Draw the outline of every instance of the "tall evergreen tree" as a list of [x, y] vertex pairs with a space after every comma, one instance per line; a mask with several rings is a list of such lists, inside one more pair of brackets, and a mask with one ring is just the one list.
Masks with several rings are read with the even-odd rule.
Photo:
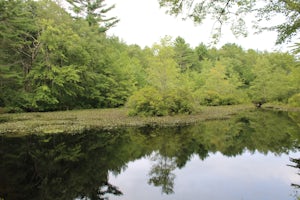
[[67, 0], [72, 6], [73, 11], [79, 16], [85, 18], [88, 22], [90, 26], [98, 26], [100, 27], [99, 31], [101, 32], [105, 32], [106, 31], [113, 26], [119, 21], [116, 17], [107, 17], [106, 14], [116, 6], [114, 5], [110, 6], [106, 7], [108, 6], [104, 3], [106, 1], [104, 0]]
[[197, 62], [197, 57], [195, 51], [194, 52], [192, 48], [190, 48], [189, 44], [185, 42], [185, 40], [181, 37], [177, 37], [175, 40], [174, 44], [175, 58], [176, 61], [182, 73], [192, 68], [196, 68]]

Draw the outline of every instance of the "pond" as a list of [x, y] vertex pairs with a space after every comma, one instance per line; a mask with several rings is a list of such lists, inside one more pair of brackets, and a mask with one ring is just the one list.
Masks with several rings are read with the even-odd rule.
[[18, 199], [29, 200], [40, 199], [46, 200], [60, 199], [64, 200], [87, 199], [133, 200], [168, 199], [176, 200], [189, 199], [197, 199], [212, 200], [216, 199], [229, 200], [237, 199], [254, 200], [260, 199], [267, 200], [289, 200], [296, 199], [300, 195], [298, 187], [300, 183], [299, 169], [300, 147], [300, 128], [299, 113], [274, 112], [257, 110], [238, 114], [229, 119], [208, 121], [188, 126], [163, 128], [157, 127], [128, 128], [113, 130], [91, 130], [81, 134], [59, 134], [39, 136], [35, 135], [19, 137], [11, 137], [0, 136], [0, 199], [11, 200]]

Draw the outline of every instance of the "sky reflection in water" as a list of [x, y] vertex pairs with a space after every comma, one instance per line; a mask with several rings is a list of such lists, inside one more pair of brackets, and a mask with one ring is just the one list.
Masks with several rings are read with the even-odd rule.
[[245, 113], [241, 113], [226, 120], [212, 120], [190, 126], [161, 128], [155, 126], [109, 130], [91, 130], [75, 135], [68, 134], [36, 135], [13, 137], [0, 136], [0, 199], [45, 200], [59, 199], [64, 200], [76, 199], [101, 200], [108, 196], [110, 200], [169, 200], [192, 200], [196, 199], [209, 200], [290, 200], [295, 199], [295, 188], [290, 184], [299, 184], [299, 178], [300, 160], [297, 168], [289, 167], [294, 164], [289, 157], [299, 159], [300, 135], [300, 113], [271, 112], [260, 110], [255, 110]]
[[291, 187], [291, 183], [299, 181], [296, 168], [288, 167], [290, 157], [299, 157], [299, 153], [283, 154], [279, 156], [272, 153], [266, 155], [256, 152], [255, 153], [245, 152], [244, 154], [233, 157], [227, 157], [219, 153], [211, 154], [204, 160], [199, 159], [198, 155], [193, 155], [190, 161], [181, 169], [176, 168], [173, 172], [176, 176], [174, 182], [174, 193], [167, 195], [163, 193], [161, 187], [154, 187], [148, 183], [149, 173], [153, 164], [149, 156], [129, 163], [127, 169], [119, 175], [115, 176], [110, 172], [109, 180], [112, 184], [117, 185], [124, 194], [121, 196], [109, 196], [110, 200], [119, 199], [144, 199], [142, 200], [165, 199], [179, 200], [186, 199], [197, 199], [212, 200], [216, 199], [229, 200], [241, 199], [246, 200], [283, 200], [295, 199], [296, 188]]

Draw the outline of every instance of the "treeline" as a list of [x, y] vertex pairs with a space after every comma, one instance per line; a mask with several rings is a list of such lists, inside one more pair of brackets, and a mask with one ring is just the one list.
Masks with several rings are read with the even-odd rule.
[[143, 51], [149, 51], [146, 69], [145, 68], [147, 84], [136, 92], [129, 98], [129, 106], [133, 108], [132, 114], [158, 115], [162, 115], [178, 113], [190, 113], [198, 110], [199, 105], [211, 106], [241, 104], [251, 102], [259, 104], [270, 102], [288, 103], [294, 106], [299, 106], [300, 72], [300, 67], [294, 56], [287, 53], [276, 52], [272, 53], [264, 52], [258, 52], [254, 50], [245, 50], [234, 44], [227, 44], [219, 49], [211, 48], [201, 44], [195, 48], [191, 48], [182, 38], [178, 37], [173, 42], [170, 38], [166, 37], [159, 44], [155, 45], [151, 48]]
[[300, 67], [294, 56], [287, 53], [276, 52], [272, 53], [252, 50], [245, 50], [234, 44], [227, 44], [219, 49], [211, 48], [201, 44], [193, 48], [180, 37], [173, 39], [169, 37], [163, 38], [160, 43], [143, 49], [137, 45], [128, 45], [117, 38], [107, 36], [105, 30], [110, 28], [104, 19], [102, 23], [92, 23], [89, 13], [84, 17], [73, 17], [65, 10], [51, 0], [32, 1], [28, 0], [0, 0], [0, 102], [0, 106], [11, 112], [22, 111], [46, 111], [87, 108], [100, 108], [117, 107], [126, 105], [132, 108], [131, 114], [161, 115], [196, 112], [201, 105], [213, 106], [238, 104], [249, 102], [266, 102], [275, 101], [300, 107]]

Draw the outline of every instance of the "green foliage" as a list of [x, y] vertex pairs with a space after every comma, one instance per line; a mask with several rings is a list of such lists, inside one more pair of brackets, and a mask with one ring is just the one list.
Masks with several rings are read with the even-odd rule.
[[[196, 50], [191, 50], [182, 38], [177, 38], [173, 44], [170, 38], [166, 37], [158, 44], [154, 45], [151, 49], [146, 50], [150, 52], [147, 57], [146, 69], [148, 84], [144, 87], [148, 88], [135, 94], [139, 100], [131, 100], [130, 106], [133, 110], [134, 114], [145, 112], [149, 115], [163, 115], [177, 113], [187, 113], [194, 112], [198, 109], [200, 105], [214, 106], [223, 105], [231, 105], [251, 102], [263, 102], [261, 103], [276, 101], [287, 103], [287, 99], [298, 90], [298, 79], [296, 77], [298, 73], [297, 64], [293, 56], [285, 53], [262, 53], [251, 50], [245, 51], [240, 47], [234, 44], [226, 44], [220, 50], [214, 49], [207, 49], [200, 45]], [[188, 56], [191, 52], [198, 52], [199, 56], [197, 63]], [[152, 88], [153, 95], [152, 97], [148, 87]], [[169, 105], [167, 109], [161, 101]], [[134, 107], [141, 104], [142, 109]], [[176, 108], [182, 106], [184, 111]], [[181, 101], [181, 106], [176, 102]], [[150, 106], [148, 111], [146, 106]], [[184, 90], [184, 94], [180, 93]]]
[[130, 98], [127, 106], [131, 108], [130, 115], [158, 116], [170, 115], [183, 113], [188, 114], [193, 112], [194, 110], [193, 104], [190, 101], [185, 94], [185, 91], [181, 91], [181, 94], [177, 93], [180, 91], [174, 91], [167, 93], [162, 93], [153, 87], [146, 87], [133, 94]]
[[201, 91], [196, 92], [197, 97], [199, 100], [201, 105], [211, 106], [228, 105], [232, 105], [240, 103], [237, 98], [232, 95], [229, 94], [224, 96], [214, 91], [209, 90], [201, 92]]
[[[6, 107], [18, 107], [28, 111], [38, 111], [57, 110], [87, 107], [115, 107], [124, 105], [128, 97], [136, 88], [136, 77], [141, 76], [143, 70], [140, 64], [140, 58], [130, 57], [127, 45], [114, 38], [110, 38], [103, 34], [99, 34], [98, 29], [83, 19], [74, 19], [63, 9], [52, 0], [32, 1], [14, 1], [1, 1], [3, 11], [0, 16], [1, 36], [1, 48], [0, 55], [1, 59], [0, 78], [0, 105]], [[110, 22], [102, 19], [103, 24], [99, 26], [108, 28]], [[112, 7], [108, 9], [104, 8], [105, 12], [101, 11], [101, 15], [109, 11]], [[135, 69], [140, 69], [141, 73], [137, 73]], [[103, 2], [100, 2], [102, 8]]]
[[147, 71], [149, 86], [141, 89], [137, 92], [130, 98], [128, 106], [134, 111], [130, 113], [134, 115], [139, 114], [153, 116], [159, 116], [176, 114], [181, 113], [190, 113], [194, 111], [192, 101], [191, 103], [192, 95], [189, 89], [184, 90], [184, 85], [188, 84], [189, 80], [187, 79], [183, 79], [183, 75], [180, 74], [179, 69], [177, 63], [174, 58], [175, 52], [172, 47], [170, 42], [170, 38], [166, 37], [161, 41], [161, 45], [155, 44], [152, 49], [153, 55], [148, 58], [148, 65]]
[[142, 89], [133, 94], [132, 98], [131, 96], [128, 102], [128, 107], [133, 108], [131, 112], [128, 114], [133, 115], [137, 115], [137, 114], [141, 115], [150, 116], [154, 115], [155, 116], [159, 116], [167, 114], [165, 109], [164, 108], [164, 103], [162, 95], [158, 92], [158, 90], [152, 87], [146, 87]]
[[38, 33], [38, 28], [35, 23], [36, 3], [32, 1], [12, 0], [13, 1], [0, 0], [0, 30], [1, 28], [0, 37], [0, 105], [13, 107], [17, 106], [17, 102], [20, 98], [18, 96], [23, 94], [22, 90], [27, 88], [26, 82], [22, 79], [28, 74], [32, 67], [32, 63], [35, 59], [39, 44], [36, 40]]
[[289, 67], [290, 68], [295, 67], [295, 62], [285, 62], [285, 64], [280, 64], [284, 57], [289, 57], [289, 55], [283, 54], [280, 56], [276, 53], [272, 54], [268, 54], [257, 59], [256, 63], [253, 67], [252, 71], [255, 76], [255, 78], [250, 84], [249, 92], [250, 96], [253, 101], [266, 101], [264, 102], [273, 101], [277, 101], [286, 102], [288, 98], [292, 93], [294, 89], [295, 85], [290, 83], [292, 79]]
[[34, 89], [31, 93], [33, 97], [32, 102], [32, 110], [38, 110], [43, 111], [61, 109], [66, 109], [66, 107], [73, 105], [69, 101], [76, 97], [83, 89], [78, 84], [80, 80], [79, 70], [75, 70], [73, 66], [66, 66], [62, 68], [55, 66], [50, 66], [46, 67], [42, 66], [40, 68], [36, 68], [27, 76], [33, 83]]
[[[161, 7], [167, 8], [167, 12], [171, 15], [180, 16], [184, 19], [190, 18], [192, 20], [196, 23], [201, 23], [208, 18], [215, 20], [214, 29], [212, 36], [217, 42], [220, 38], [223, 24], [230, 23], [232, 32], [235, 36], [247, 36], [247, 30], [245, 18], [249, 15], [253, 15], [257, 18], [251, 22], [259, 31], [269, 30], [276, 30], [278, 33], [277, 43], [282, 43], [290, 40], [291, 38], [296, 37], [300, 27], [300, 5], [299, 1], [291, 0], [261, 1], [251, 1], [247, 0], [231, 1], [217, 0], [213, 1], [199, 0], [201, 1], [184, 0], [180, 1], [176, 0], [158, 0]], [[269, 26], [268, 21], [272, 20], [276, 16], [281, 16], [282, 21], [277, 24]]]
[[221, 62], [217, 62], [215, 66], [212, 66], [212, 64], [203, 70], [201, 74], [201, 79], [203, 80], [201, 88], [197, 90], [196, 94], [199, 102], [203, 105], [217, 106], [218, 105], [231, 105], [240, 103], [245, 101], [247, 97], [237, 88], [241, 86], [241, 82], [235, 77], [237, 76], [234, 72], [230, 74], [230, 76], [226, 74], [226, 68]]
[[199, 61], [203, 61], [204, 59], [208, 57], [208, 48], [202, 43], [195, 48], [195, 52], [197, 56]]
[[300, 91], [300, 78], [299, 80], [300, 74], [300, 69], [299, 65], [296, 65], [296, 66], [292, 68], [291, 73], [291, 86], [292, 86], [294, 91], [296, 92], [294, 93], [299, 93]]
[[204, 52], [200, 52], [202, 51], [199, 49], [198, 54], [198, 59], [196, 52], [191, 49], [189, 45], [190, 44], [187, 44], [183, 38], [179, 37], [177, 37], [174, 42], [174, 49], [175, 55], [174, 53], [174, 58], [181, 72], [183, 72], [196, 68], [197, 64], [199, 64], [198, 61], [199, 57], [203, 56]]
[[296, 107], [300, 107], [300, 93], [296, 94], [289, 98], [288, 101], [289, 105]]
[[[183, 38], [178, 37], [174, 40], [167, 36], [158, 44], [143, 49], [137, 45], [127, 45], [116, 37], [109, 37], [98, 28], [106, 30], [117, 22], [116, 18], [107, 19], [104, 15], [114, 7], [105, 7], [104, 1], [69, 0], [78, 17], [74, 17], [52, 0], [33, 1], [29, 0], [1, 0], [0, 8], [0, 107], [9, 108], [12, 112], [21, 110], [30, 111], [44, 111], [63, 110], [79, 108], [106, 108], [123, 106], [128, 102], [133, 114], [150, 115], [169, 115], [195, 112], [203, 105], [229, 105], [261, 100], [287, 103], [289, 98], [300, 92], [299, 69], [296, 59], [291, 54], [276, 52], [277, 53], [258, 52], [251, 50], [246, 51], [234, 44], [227, 44], [219, 49], [210, 48], [201, 43], [193, 49]], [[176, 3], [176, 1], [161, 1], [163, 6], [171, 6], [163, 3]], [[221, 6], [205, 2], [204, 7], [210, 6], [217, 7]], [[246, 7], [249, 2], [240, 2], [241, 9]], [[181, 8], [177, 8], [173, 13], [180, 12]], [[194, 12], [195, 19], [200, 20]], [[227, 4], [235, 4], [231, 1]]]
[[74, 11], [77, 15], [78, 16], [84, 16], [86, 20], [89, 24], [89, 26], [99, 26], [99, 32], [104, 32], [106, 31], [113, 26], [119, 21], [116, 17], [106, 18], [106, 14], [115, 7], [114, 5], [107, 7], [103, 0], [89, 1], [91, 0], [68, 0], [66, 1], [72, 5], [73, 12]]

